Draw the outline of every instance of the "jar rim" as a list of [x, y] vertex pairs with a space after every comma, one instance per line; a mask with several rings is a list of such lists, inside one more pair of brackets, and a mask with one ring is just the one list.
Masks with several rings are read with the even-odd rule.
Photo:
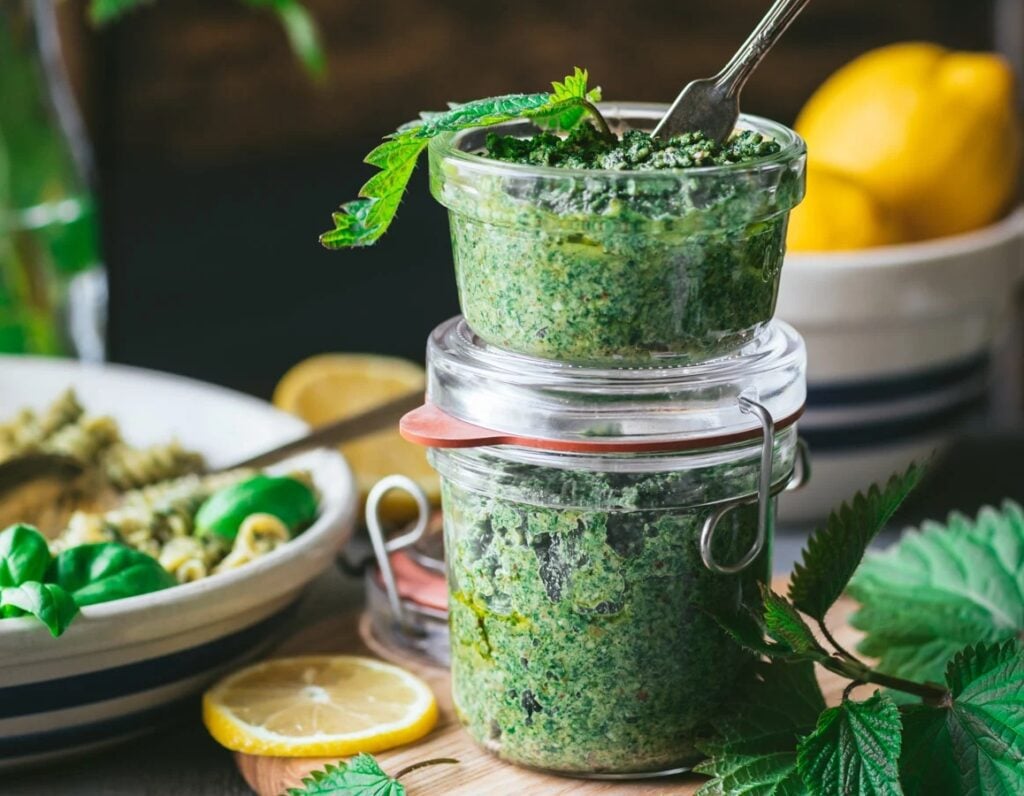
[[[588, 169], [515, 163], [488, 158], [461, 147], [467, 137], [484, 129], [495, 132], [513, 125], [533, 124], [527, 119], [515, 120], [484, 128], [478, 127], [443, 133], [431, 139], [427, 147], [437, 156], [449, 161], [457, 161], [482, 174], [506, 174], [519, 177], [532, 176], [540, 178], [603, 178], [626, 177], [637, 180], [653, 179], [685, 175], [695, 177], [714, 177], [720, 175], [769, 171], [775, 168], [784, 167], [806, 154], [806, 145], [801, 136], [789, 127], [773, 120], [755, 115], [741, 114], [737, 123], [737, 129], [750, 130], [760, 133], [780, 144], [779, 152], [738, 163], [694, 167], [636, 170]], [[651, 128], [667, 111], [669, 106], [664, 103], [628, 102], [599, 102], [596, 106], [610, 122], [628, 118], [651, 122]], [[642, 129], [628, 125], [617, 125], [624, 129]]]
[[602, 444], [641, 449], [694, 447], [709, 439], [731, 440], [760, 435], [760, 420], [743, 410], [738, 399], [745, 395], [762, 403], [777, 424], [798, 416], [805, 402], [806, 349], [798, 333], [782, 321], [774, 321], [757, 337], [731, 354], [686, 366], [657, 366], [642, 368], [593, 368], [528, 357], [485, 344], [458, 315], [437, 327], [427, 340], [427, 401], [448, 417], [503, 436], [566, 443]]

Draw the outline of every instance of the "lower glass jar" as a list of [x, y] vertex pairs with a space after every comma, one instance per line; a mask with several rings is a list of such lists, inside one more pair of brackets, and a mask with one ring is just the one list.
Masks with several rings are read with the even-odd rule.
[[[739, 604], [742, 595], [770, 576], [771, 511], [763, 548], [751, 563], [735, 575], [712, 571], [701, 556], [701, 534], [708, 517], [731, 501], [748, 500], [720, 517], [709, 552], [724, 565], [741, 560], [757, 541], [761, 440], [685, 453], [609, 454], [561, 453], [510, 446], [431, 450], [431, 461], [441, 474], [450, 605], [453, 697], [458, 718], [476, 741], [502, 758], [521, 765], [578, 776], [655, 773], [688, 767], [700, 758], [694, 741], [731, 691], [749, 658], [717, 625], [708, 611]], [[781, 489], [795, 466], [796, 431], [792, 425], [777, 434], [773, 451], [774, 493]]]

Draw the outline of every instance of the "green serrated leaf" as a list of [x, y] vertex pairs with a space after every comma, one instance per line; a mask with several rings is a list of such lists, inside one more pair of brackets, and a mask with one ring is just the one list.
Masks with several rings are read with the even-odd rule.
[[15, 586], [0, 588], [0, 606], [5, 616], [22, 615], [26, 614], [34, 616], [48, 628], [52, 636], [58, 637], [65, 631], [80, 609], [70, 594], [59, 585], [31, 581]]
[[567, 131], [575, 127], [583, 117], [587, 111], [582, 101], [593, 103], [601, 100], [601, 87], [588, 89], [589, 76], [587, 70], [575, 66], [573, 75], [569, 75], [562, 82], [556, 81], [552, 83], [552, 92], [549, 105], [558, 106], [556, 110], [550, 107], [528, 114], [538, 126], [548, 130]]
[[328, 765], [321, 771], [315, 771], [302, 780], [302, 787], [289, 789], [286, 796], [405, 796], [406, 791], [403, 785], [385, 773], [371, 755], [361, 753], [347, 763]]
[[814, 666], [810, 661], [776, 662], [756, 664], [752, 680], [740, 690], [734, 703], [725, 707], [713, 726], [715, 736], [701, 743], [701, 750], [709, 757], [693, 770], [713, 777], [697, 792], [701, 796], [716, 796], [720, 794], [746, 794], [750, 796], [801, 796], [810, 792], [797, 774], [796, 746], [798, 737], [812, 730], [825, 704], [814, 673]]
[[792, 604], [784, 597], [776, 593], [769, 587], [762, 583], [761, 587], [764, 604], [764, 622], [768, 635], [777, 642], [784, 644], [790, 649], [800, 654], [827, 657], [815, 638], [813, 633]]
[[396, 215], [406, 187], [420, 155], [428, 143], [428, 139], [402, 136], [384, 142], [369, 153], [364, 160], [368, 163], [382, 169], [363, 185], [359, 193], [361, 199], [345, 204], [332, 217], [336, 227], [320, 236], [320, 243], [328, 248], [334, 249], [372, 245], [386, 230]]
[[423, 112], [420, 119], [399, 129], [365, 158], [365, 162], [382, 169], [359, 190], [360, 200], [343, 205], [332, 216], [335, 227], [319, 236], [321, 244], [330, 250], [373, 245], [392, 223], [417, 161], [430, 139], [442, 133], [492, 125], [519, 119], [530, 119], [543, 126], [554, 126], [567, 131], [581, 120], [586, 109], [584, 103], [600, 96], [600, 89], [587, 90], [587, 72], [577, 67], [574, 73], [555, 85], [555, 93], [512, 94], [451, 105], [446, 112]]
[[697, 792], [697, 796], [809, 796], [811, 791], [806, 788], [797, 770], [795, 751], [756, 755], [725, 754], [704, 762], [694, 768], [694, 772], [713, 777], [710, 781], [703, 784]]
[[942, 681], [945, 663], [966, 646], [980, 641], [994, 643], [1024, 635], [1024, 513], [1016, 503], [1006, 502], [1000, 511], [984, 507], [974, 520], [954, 512], [944, 525], [930, 522], [904, 535], [901, 541], [885, 552], [869, 554], [849, 585], [849, 591], [862, 605], [850, 622], [867, 634], [859, 648], [866, 654], [880, 659], [879, 670], [896, 676], [925, 681]]
[[912, 464], [904, 474], [891, 477], [883, 490], [874, 485], [864, 494], [858, 493], [850, 503], [845, 503], [830, 515], [825, 526], [812, 534], [802, 556], [802, 562], [795, 566], [789, 589], [789, 598], [799, 611], [817, 620], [823, 620], [828, 610], [840, 596], [860, 563], [869, 544], [890, 519], [909, 493], [918, 485], [924, 472], [922, 467]]
[[1002, 644], [979, 644], [962, 650], [947, 666], [946, 682], [952, 693], [951, 703], [944, 707], [916, 705], [905, 708], [903, 715], [903, 754], [900, 761], [900, 777], [906, 796], [951, 796], [963, 794], [1024, 794], [1024, 654], [1017, 642], [1009, 641]]
[[551, 96], [542, 92], [535, 94], [513, 94], [471, 101], [466, 103], [454, 104], [448, 111], [421, 115], [421, 121], [402, 130], [398, 135], [408, 135], [418, 138], [431, 138], [443, 132], [453, 132], [473, 127], [488, 126], [505, 122], [524, 117], [529, 113], [552, 106]]
[[814, 732], [800, 741], [797, 754], [798, 769], [804, 782], [812, 784], [815, 793], [824, 796], [845, 796], [850, 793], [865, 796], [900, 796], [898, 765], [901, 745], [899, 708], [886, 695], [876, 694], [864, 702], [844, 701], [837, 707], [828, 709], [820, 715]]

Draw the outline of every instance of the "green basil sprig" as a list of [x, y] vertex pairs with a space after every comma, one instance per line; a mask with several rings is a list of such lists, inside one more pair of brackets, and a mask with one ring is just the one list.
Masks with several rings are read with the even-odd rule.
[[91, 605], [157, 591], [175, 585], [177, 581], [154, 558], [138, 550], [121, 544], [111, 542], [80, 545], [66, 549], [56, 556], [48, 572], [47, 580], [67, 590], [79, 606]]
[[16, 524], [0, 532], [0, 619], [32, 615], [45, 625], [54, 637], [60, 636], [79, 612], [80, 607], [156, 591], [174, 585], [176, 581], [154, 558], [127, 546], [115, 543], [105, 543], [82, 545], [63, 551], [55, 558], [51, 557], [46, 538], [30, 525]]

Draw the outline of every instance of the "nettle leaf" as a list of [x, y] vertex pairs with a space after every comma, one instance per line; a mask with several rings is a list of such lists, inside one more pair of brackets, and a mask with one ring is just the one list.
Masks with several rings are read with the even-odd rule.
[[816, 530], [810, 538], [802, 556], [802, 562], [795, 566], [789, 589], [789, 598], [800, 611], [817, 620], [823, 620], [828, 610], [840, 596], [860, 563], [869, 544], [884, 527], [910, 492], [916, 487], [924, 473], [923, 467], [913, 464], [904, 474], [892, 476], [882, 490], [874, 484], [866, 494], [858, 493], [851, 502], [845, 503], [830, 515], [824, 528]]
[[768, 635], [777, 642], [785, 645], [795, 652], [803, 654], [827, 656], [818, 643], [813, 633], [793, 605], [784, 597], [776, 593], [768, 586], [761, 584], [762, 595], [764, 602], [764, 622]]
[[70, 594], [59, 585], [34, 581], [30, 581], [19, 585], [0, 588], [0, 609], [6, 617], [28, 614], [34, 616], [46, 626], [54, 637], [60, 636], [78, 613], [79, 608]]
[[47, 542], [44, 536], [32, 526], [24, 524], [14, 524], [0, 532], [0, 588], [16, 586], [29, 581], [42, 581], [51, 559]]
[[814, 674], [814, 666], [810, 661], [792, 662], [777, 662], [756, 664], [752, 681], [740, 691], [734, 704], [726, 707], [714, 724], [715, 736], [701, 743], [701, 751], [709, 757], [693, 770], [713, 777], [698, 790], [698, 796], [802, 796], [811, 793], [798, 774], [796, 748], [799, 737], [813, 730], [825, 703]]
[[961, 514], [952, 514], [944, 525], [932, 522], [904, 535], [901, 541], [885, 552], [869, 554], [849, 585], [849, 592], [862, 604], [850, 623], [867, 633], [859, 648], [866, 654], [880, 659], [879, 670], [893, 675], [917, 680], [942, 681], [944, 664], [966, 646], [980, 641], [995, 643], [1024, 635], [1024, 513], [1019, 505], [1007, 501], [1000, 511], [984, 507], [973, 521]]
[[359, 754], [348, 763], [328, 764], [323, 771], [315, 771], [302, 780], [302, 788], [292, 788], [287, 791], [287, 796], [405, 796], [406, 791], [403, 785], [385, 773], [371, 755]]
[[591, 103], [600, 102], [602, 94], [600, 86], [588, 90], [589, 75], [587, 70], [575, 67], [573, 75], [568, 76], [561, 82], [555, 80], [552, 84], [551, 103], [565, 105], [561, 110], [546, 112], [542, 110], [531, 114], [531, 118], [541, 127], [551, 130], [568, 131], [577, 125], [586, 112], [586, 108], [579, 100], [584, 100]]
[[754, 608], [741, 604], [734, 609], [709, 612], [726, 634], [740, 646], [752, 653], [766, 656], [773, 659], [788, 658], [795, 653], [787, 646], [778, 644], [766, 638], [767, 632], [763, 619], [763, 607]]
[[176, 585], [176, 580], [153, 557], [117, 542], [80, 545], [66, 549], [56, 556], [47, 574], [47, 581], [57, 584], [70, 593], [79, 607], [152, 592]]
[[422, 113], [420, 119], [401, 128], [368, 155], [363, 161], [382, 169], [359, 190], [359, 199], [342, 205], [332, 216], [335, 227], [319, 236], [321, 244], [330, 249], [368, 246], [376, 242], [392, 223], [419, 157], [431, 139], [442, 133], [492, 125], [519, 119], [531, 119], [540, 125], [567, 130], [579, 123], [587, 109], [585, 103], [600, 95], [600, 89], [587, 90], [587, 72], [578, 68], [561, 83], [553, 83], [554, 93], [512, 94], [451, 105], [447, 111]]
[[948, 665], [945, 679], [952, 693], [950, 705], [942, 707], [916, 705], [905, 708], [903, 715], [903, 754], [900, 761], [900, 776], [906, 796], [958, 796], [962, 794], [1024, 794], [1024, 655], [1016, 642], [1009, 641], [1002, 644], [981, 644], [963, 649]]
[[898, 771], [901, 743], [901, 725], [899, 709], [886, 695], [876, 694], [863, 703], [845, 700], [837, 707], [826, 710], [820, 715], [814, 732], [800, 741], [797, 754], [798, 768], [804, 782], [813, 783], [815, 793], [824, 796], [844, 796], [849, 793], [864, 796], [897, 796], [901, 794]]

